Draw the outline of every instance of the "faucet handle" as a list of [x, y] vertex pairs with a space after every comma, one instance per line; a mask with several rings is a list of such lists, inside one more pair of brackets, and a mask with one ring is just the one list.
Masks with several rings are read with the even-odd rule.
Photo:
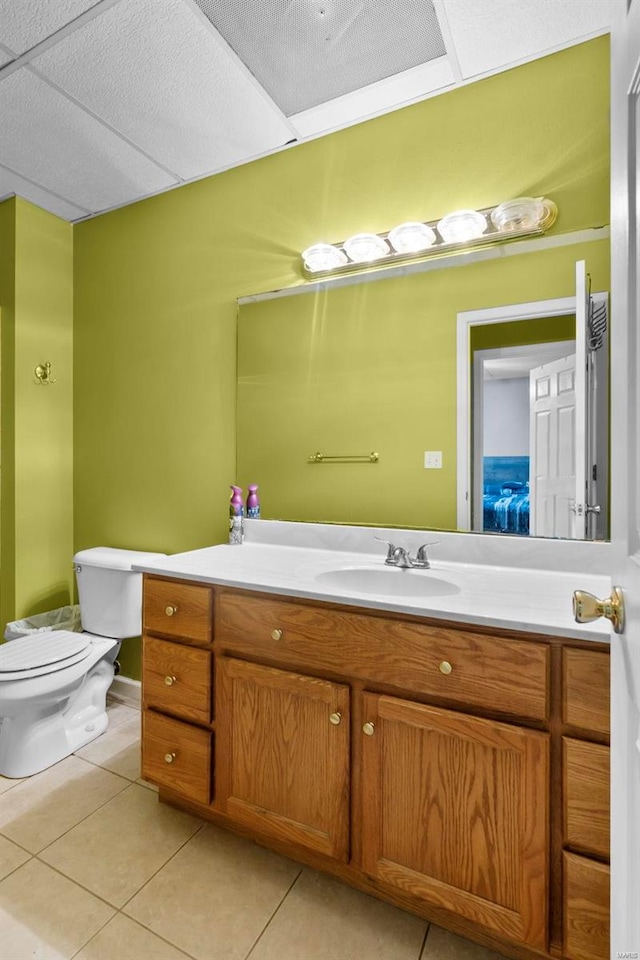
[[387, 540], [374, 535], [374, 539], [387, 545], [388, 549], [387, 555], [385, 563], [390, 564], [395, 564], [395, 558], [396, 546], [391, 542]]
[[427, 548], [440, 543], [440, 541], [430, 541], [420, 546], [417, 551], [416, 558], [414, 562], [417, 565], [429, 568], [430, 564], [427, 553]]

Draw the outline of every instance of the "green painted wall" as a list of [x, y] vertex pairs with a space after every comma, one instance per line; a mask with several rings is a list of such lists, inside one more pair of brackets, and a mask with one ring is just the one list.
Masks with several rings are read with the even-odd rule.
[[12, 198], [0, 203], [0, 632], [6, 622], [12, 619], [15, 608], [15, 529], [14, 436], [14, 404], [15, 300], [15, 238], [16, 200]]
[[[461, 206], [482, 207], [519, 195], [548, 195], [558, 203], [560, 215], [554, 230], [564, 232], [609, 223], [608, 120], [609, 86], [608, 38], [601, 38], [535, 62], [78, 225], [74, 230], [75, 548], [99, 544], [174, 552], [202, 546], [225, 538], [229, 484], [235, 475], [236, 341], [236, 297], [302, 282], [298, 252], [320, 238], [336, 242], [360, 230], [382, 231], [405, 219], [430, 220]], [[124, 673], [138, 671], [134, 643], [123, 652]]]
[[[575, 292], [575, 260], [586, 258], [597, 290], [609, 288], [609, 243], [602, 241], [378, 282], [245, 305], [239, 311], [238, 370], [238, 483], [260, 483], [262, 512], [266, 518], [456, 529], [456, 341], [458, 312], [540, 299], [570, 296]], [[538, 342], [575, 336], [575, 320], [555, 319], [513, 324], [512, 342]], [[318, 450], [328, 454], [380, 452], [377, 464], [308, 464], [308, 456]], [[425, 450], [443, 451], [443, 470], [424, 470]], [[521, 339], [532, 322], [542, 329], [533, 339]], [[483, 327], [488, 342], [495, 328]]]
[[[0, 270], [0, 299], [2, 334], [2, 623], [69, 603], [72, 595], [73, 514], [72, 445], [73, 230], [70, 224], [22, 200], [11, 200], [0, 203], [0, 239], [10, 236], [12, 242], [4, 248]], [[35, 382], [34, 367], [50, 360], [55, 383], [45, 387]]]

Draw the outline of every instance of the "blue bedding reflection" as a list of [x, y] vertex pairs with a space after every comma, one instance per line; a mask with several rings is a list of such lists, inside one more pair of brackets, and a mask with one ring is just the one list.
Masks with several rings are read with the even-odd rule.
[[529, 486], [529, 457], [483, 457], [484, 478], [483, 491], [483, 527], [484, 531], [529, 535], [529, 517], [530, 509]]

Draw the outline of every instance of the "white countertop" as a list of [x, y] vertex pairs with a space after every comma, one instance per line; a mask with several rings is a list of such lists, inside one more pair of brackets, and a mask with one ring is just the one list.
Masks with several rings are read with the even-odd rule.
[[[610, 625], [605, 619], [586, 624], [577, 624], [572, 617], [572, 594], [575, 589], [586, 590], [600, 596], [607, 596], [612, 588], [608, 576], [578, 572], [564, 572], [439, 560], [431, 554], [431, 569], [405, 571], [384, 566], [386, 551], [383, 544], [362, 552], [328, 548], [314, 548], [259, 542], [246, 542], [240, 546], [221, 545], [164, 557], [157, 561], [133, 566], [136, 570], [183, 579], [299, 598], [330, 602], [500, 628], [589, 640], [609, 641]], [[389, 595], [359, 593], [342, 586], [328, 585], [318, 575], [351, 568], [384, 572], [391, 578]], [[442, 596], [392, 596], [394, 578], [403, 577], [409, 573], [416, 586], [416, 595], [420, 588], [420, 578], [445, 580], [460, 592]]]

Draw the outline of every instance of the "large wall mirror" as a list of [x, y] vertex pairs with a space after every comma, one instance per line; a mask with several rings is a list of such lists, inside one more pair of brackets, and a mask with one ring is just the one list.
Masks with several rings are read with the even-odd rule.
[[[460, 258], [454, 266], [431, 265], [425, 272], [333, 286], [242, 301], [238, 312], [238, 483], [259, 483], [264, 518], [484, 532], [529, 536], [608, 539], [608, 333], [609, 243], [598, 240], [473, 262]], [[576, 260], [585, 262], [594, 296], [581, 303], [575, 292]]]

